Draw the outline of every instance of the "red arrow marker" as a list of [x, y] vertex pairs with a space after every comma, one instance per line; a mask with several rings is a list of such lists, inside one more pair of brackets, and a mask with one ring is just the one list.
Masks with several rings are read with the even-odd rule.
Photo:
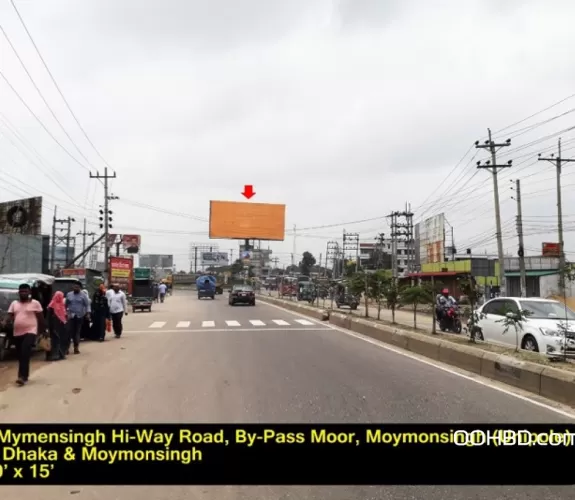
[[256, 194], [253, 190], [253, 185], [245, 185], [244, 188], [244, 190], [241, 194], [248, 199], [249, 199], [255, 195]]

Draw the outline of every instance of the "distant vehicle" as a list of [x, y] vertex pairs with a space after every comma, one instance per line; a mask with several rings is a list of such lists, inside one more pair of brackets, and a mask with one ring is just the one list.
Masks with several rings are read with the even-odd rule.
[[[519, 335], [519, 348], [547, 355], [551, 357], [560, 357], [564, 355], [575, 357], [575, 313], [563, 304], [554, 300], [538, 298], [519, 298], [507, 297], [491, 299], [477, 309], [478, 317], [476, 324], [476, 338], [490, 342], [509, 345], [515, 347], [516, 343], [516, 334], [513, 327], [509, 328], [505, 331], [504, 318], [526, 310], [529, 314], [521, 321], [521, 327], [518, 331]], [[468, 328], [472, 325], [468, 321]]]
[[201, 276], [197, 279], [196, 284], [198, 295], [198, 300], [204, 298], [209, 298], [213, 300], [215, 299], [216, 291], [216, 279], [212, 276], [207, 275], [205, 276]]
[[229, 305], [233, 306], [236, 304], [247, 304], [251, 306], [255, 306], [256, 301], [255, 297], [255, 293], [253, 287], [246, 285], [234, 285], [230, 292], [229, 301]]

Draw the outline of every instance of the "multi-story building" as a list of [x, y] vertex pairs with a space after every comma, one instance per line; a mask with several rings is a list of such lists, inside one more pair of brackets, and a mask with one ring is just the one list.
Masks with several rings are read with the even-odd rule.
[[[375, 242], [371, 243], [360, 243], [360, 260], [363, 265], [373, 269], [380, 267], [386, 269], [392, 269], [392, 243], [391, 239], [384, 239], [381, 245]], [[414, 266], [414, 252], [412, 247], [410, 247], [406, 241], [398, 241], [396, 256], [398, 277], [408, 276], [409, 266]], [[377, 251], [380, 250], [381, 254]]]

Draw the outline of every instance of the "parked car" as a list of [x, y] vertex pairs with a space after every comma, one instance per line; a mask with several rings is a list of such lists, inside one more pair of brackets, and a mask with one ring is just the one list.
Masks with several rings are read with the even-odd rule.
[[556, 357], [565, 355], [575, 357], [575, 313], [560, 302], [554, 300], [538, 298], [520, 298], [507, 297], [491, 299], [477, 309], [478, 317], [476, 336], [479, 340], [516, 346], [516, 335], [513, 325], [505, 333], [505, 316], [509, 314], [516, 314], [523, 310], [528, 313], [518, 329], [519, 339], [519, 348]]

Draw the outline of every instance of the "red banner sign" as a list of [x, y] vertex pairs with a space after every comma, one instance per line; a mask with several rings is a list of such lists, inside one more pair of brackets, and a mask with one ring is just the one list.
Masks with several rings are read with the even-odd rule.
[[560, 247], [559, 243], [544, 242], [542, 245], [542, 256], [547, 257], [560, 257]]
[[132, 288], [133, 264], [133, 258], [115, 257], [110, 257], [110, 274], [109, 279], [110, 283], [117, 283], [125, 292], [130, 293]]

